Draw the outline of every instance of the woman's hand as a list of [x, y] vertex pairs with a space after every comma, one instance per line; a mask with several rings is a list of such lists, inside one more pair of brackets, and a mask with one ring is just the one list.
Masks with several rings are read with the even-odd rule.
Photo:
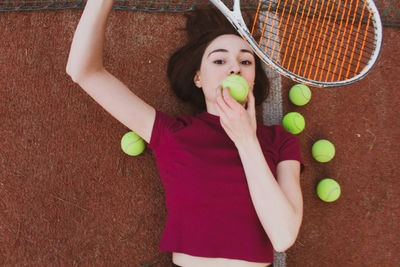
[[257, 123], [256, 123], [255, 100], [252, 89], [249, 93], [247, 101], [247, 108], [243, 107], [246, 106], [237, 102], [230, 94], [228, 88], [221, 90], [221, 86], [216, 89], [216, 109], [220, 117], [220, 122], [225, 131], [238, 148], [243, 145], [248, 141], [257, 138], [256, 135]]

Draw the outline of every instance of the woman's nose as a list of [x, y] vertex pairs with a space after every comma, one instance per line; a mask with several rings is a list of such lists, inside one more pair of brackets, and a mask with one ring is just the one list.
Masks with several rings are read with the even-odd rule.
[[231, 76], [233, 74], [240, 74], [240, 68], [239, 64], [235, 63], [231, 65], [230, 72]]

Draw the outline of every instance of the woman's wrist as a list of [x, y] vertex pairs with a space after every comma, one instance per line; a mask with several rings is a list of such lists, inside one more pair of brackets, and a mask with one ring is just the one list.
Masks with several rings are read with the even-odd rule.
[[89, 5], [91, 9], [93, 8], [97, 8], [101, 9], [106, 8], [111, 8], [114, 2], [114, 0], [88, 0], [86, 5]]
[[240, 154], [246, 155], [251, 154], [260, 149], [261, 149], [260, 146], [258, 139], [256, 135], [253, 136], [248, 138], [246, 138], [235, 144]]

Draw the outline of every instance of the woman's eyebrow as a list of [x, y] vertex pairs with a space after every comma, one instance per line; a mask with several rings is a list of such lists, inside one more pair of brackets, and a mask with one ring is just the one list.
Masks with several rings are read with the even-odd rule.
[[218, 52], [228, 52], [228, 50], [226, 49], [216, 49], [212, 51], [208, 54], [207, 58], [208, 57], [212, 54]]
[[[207, 57], [209, 57], [212, 53], [221, 52], [228, 52], [228, 50], [226, 49], [220, 48], [222, 49], [216, 49], [210, 52]], [[254, 55], [252, 51], [247, 49], [241, 49], [240, 52], [247, 53], [251, 53], [249, 54]]]

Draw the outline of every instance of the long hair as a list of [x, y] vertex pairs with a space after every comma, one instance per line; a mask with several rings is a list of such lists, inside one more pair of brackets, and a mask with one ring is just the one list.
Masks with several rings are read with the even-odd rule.
[[[212, 8], [208, 9], [200, 9], [186, 15], [187, 19], [186, 26], [186, 31], [188, 35], [188, 43], [174, 53], [170, 58], [168, 64], [167, 74], [173, 90], [179, 99], [192, 104], [199, 110], [206, 110], [205, 98], [202, 89], [197, 87], [194, 83], [194, 78], [197, 72], [200, 68], [201, 63], [204, 52], [210, 43], [219, 36], [227, 34], [234, 34], [240, 36], [234, 28], [217, 9]], [[253, 88], [253, 92], [255, 97], [255, 104], [259, 105], [265, 100], [269, 93], [269, 82], [259, 58], [255, 54], [255, 83]], [[250, 22], [248, 15], [246, 19]]]

